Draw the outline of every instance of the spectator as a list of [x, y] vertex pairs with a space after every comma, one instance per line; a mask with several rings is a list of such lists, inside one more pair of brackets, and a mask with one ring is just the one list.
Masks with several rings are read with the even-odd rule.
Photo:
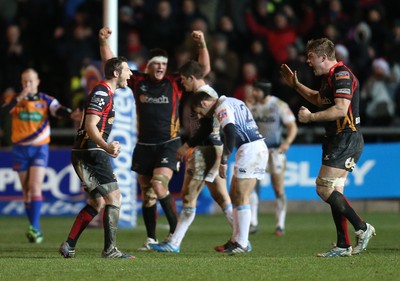
[[252, 91], [252, 86], [255, 81], [258, 80], [259, 76], [258, 74], [258, 70], [256, 66], [253, 62], [246, 62], [242, 65], [241, 74], [241, 84], [238, 85], [235, 90], [233, 94], [233, 97], [240, 100], [245, 101], [246, 96], [250, 96]]
[[390, 79], [390, 68], [388, 62], [382, 58], [378, 58], [373, 61], [371, 73], [362, 88], [361, 93], [361, 100], [364, 105], [360, 107], [360, 109], [365, 108], [365, 125], [370, 126], [386, 126], [391, 124], [394, 116], [395, 110], [393, 96], [394, 98], [394, 86]]
[[[350, 24], [350, 17], [343, 9], [341, 0], [329, 0], [322, 4], [327, 6], [327, 8], [321, 6], [321, 13], [319, 17], [319, 26], [329, 26], [327, 25], [335, 26], [339, 33], [343, 34], [347, 31]], [[330, 39], [332, 38], [327, 38]]]
[[264, 78], [266, 79], [270, 77], [274, 74], [274, 69], [273, 58], [269, 55], [271, 54], [267, 51], [267, 47], [264, 40], [260, 37], [254, 37], [251, 41], [249, 46], [245, 52], [243, 56], [245, 61], [249, 61], [253, 62], [256, 66], [260, 74], [260, 78]]
[[181, 34], [191, 33], [192, 29], [191, 30], [191, 26], [194, 20], [200, 18], [207, 22], [207, 16], [206, 16], [201, 12], [199, 10], [194, 0], [183, 0], [181, 6], [181, 11], [179, 15], [179, 21], [182, 31], [181, 29]]
[[218, 22], [218, 28], [217, 26], [218, 33], [223, 34], [227, 37], [228, 44], [229, 48], [237, 53], [242, 53], [245, 47], [246, 43], [241, 33], [239, 33], [234, 24], [234, 23], [230, 17], [225, 15], [220, 18]]
[[371, 43], [376, 53], [376, 57], [380, 57], [384, 56], [384, 44], [389, 37], [390, 32], [385, 21], [385, 11], [383, 7], [379, 5], [375, 5], [367, 10], [366, 22], [369, 26], [371, 30]]
[[305, 34], [313, 28], [314, 15], [310, 7], [305, 7], [305, 16], [304, 20], [296, 25], [297, 26], [290, 24], [287, 13], [280, 11], [274, 14], [274, 22], [272, 26], [267, 26], [257, 23], [254, 17], [253, 13], [247, 12], [245, 16], [247, 25], [250, 31], [253, 35], [257, 35], [265, 37], [267, 43], [271, 54], [277, 64], [285, 63], [288, 60], [287, 45], [294, 44]]
[[[171, 54], [174, 52], [174, 48], [182, 42], [182, 38], [179, 27], [175, 17], [176, 15], [172, 9], [170, 1], [164, 0], [160, 0], [157, 5], [156, 12], [155, 16], [149, 18], [146, 22], [146, 32], [142, 32], [143, 40], [146, 45], [149, 49], [156, 48], [156, 47], [161, 48], [167, 51], [167, 53]], [[148, 32], [149, 29], [152, 32]]]
[[238, 76], [240, 64], [237, 54], [229, 49], [228, 44], [227, 37], [223, 34], [219, 33], [213, 36], [213, 38], [210, 52], [211, 64], [211, 68], [215, 76], [215, 80], [214, 87], [218, 93], [225, 94], [230, 96], [233, 95], [234, 88], [235, 82]]
[[30, 63], [29, 59], [30, 55], [21, 37], [21, 31], [19, 26], [15, 24], [9, 24], [6, 29], [6, 39], [3, 46], [1, 46], [1, 56], [0, 60], [3, 76], [3, 85], [0, 90], [4, 90], [3, 88], [7, 87], [11, 87], [15, 89], [20, 89], [20, 74]]

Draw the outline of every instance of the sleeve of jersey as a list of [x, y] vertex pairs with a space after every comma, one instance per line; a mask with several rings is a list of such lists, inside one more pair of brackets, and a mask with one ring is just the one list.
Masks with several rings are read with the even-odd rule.
[[235, 124], [235, 121], [234, 114], [230, 108], [226, 106], [220, 106], [216, 108], [216, 115], [220, 124], [221, 128], [224, 128], [226, 125], [230, 123]]
[[90, 98], [90, 100], [87, 108], [86, 113], [89, 114], [101, 115], [104, 110], [104, 109], [109, 102], [110, 98], [107, 92], [102, 91], [100, 90], [96, 90]]
[[281, 119], [283, 124], [287, 124], [296, 121], [296, 119], [292, 111], [288, 105], [288, 104], [282, 101], [278, 102], [278, 104], [280, 117]]
[[353, 76], [351, 72], [347, 69], [341, 69], [333, 74], [332, 80], [334, 87], [334, 98], [339, 98], [352, 99], [353, 93]]

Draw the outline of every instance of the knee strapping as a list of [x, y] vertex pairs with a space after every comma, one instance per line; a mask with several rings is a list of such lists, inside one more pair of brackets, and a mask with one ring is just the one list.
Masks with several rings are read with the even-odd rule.
[[346, 180], [346, 178], [322, 178], [318, 177], [316, 180], [317, 187], [318, 186], [319, 186], [331, 188], [339, 187], [343, 187]]
[[325, 201], [329, 196], [335, 189], [335, 187], [343, 187], [346, 180], [346, 178], [322, 178], [318, 177], [316, 180], [317, 190], [317, 192]]
[[162, 174], [154, 174], [150, 182], [153, 184], [154, 183], [158, 183], [160, 184], [168, 190], [168, 187], [170, 179], [166, 176]]

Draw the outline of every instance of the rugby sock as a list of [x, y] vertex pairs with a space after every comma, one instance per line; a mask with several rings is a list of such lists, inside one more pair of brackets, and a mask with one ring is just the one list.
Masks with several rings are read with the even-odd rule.
[[156, 230], [157, 212], [157, 208], [156, 203], [155, 205], [148, 207], [142, 206], [142, 212], [147, 234], [147, 237], [156, 240]]
[[361, 219], [350, 205], [345, 196], [336, 190], [332, 192], [332, 193], [326, 201], [333, 208], [338, 212], [347, 218], [347, 219], [353, 226], [356, 231], [360, 230], [361, 229], [365, 231], [367, 227], [366, 228], [366, 223]]
[[222, 208], [223, 212], [231, 227], [233, 226], [233, 211], [232, 204], [230, 204], [226, 205], [226, 206]]
[[285, 195], [281, 195], [276, 198], [275, 205], [276, 225], [276, 226], [282, 228], [280, 229], [284, 229], [285, 227], [285, 223], [287, 208], [287, 202], [286, 197]]
[[176, 208], [174, 199], [170, 193], [167, 193], [169, 194], [165, 197], [159, 200], [161, 206], [165, 214], [169, 224], [170, 228], [170, 233], [173, 234], [176, 228], [177, 222], [178, 221], [177, 216]]
[[250, 226], [251, 214], [250, 205], [246, 204], [248, 205], [244, 205], [238, 206], [237, 211], [238, 220], [239, 228], [239, 233], [237, 241], [235, 241], [245, 248], [248, 244], [249, 230]]
[[238, 214], [238, 210], [237, 206], [233, 205], [233, 216], [232, 233], [232, 238], [231, 240], [236, 243], [239, 238], [239, 229]]
[[249, 200], [250, 207], [251, 211], [251, 225], [257, 226], [258, 224], [258, 213], [259, 199], [257, 194], [255, 190], [253, 190], [250, 195]]
[[337, 239], [336, 246], [342, 248], [348, 248], [350, 245], [350, 239], [348, 233], [348, 226], [347, 219], [341, 214], [337, 211], [331, 206], [332, 215], [335, 223], [337, 234]]
[[30, 202], [26, 202], [24, 203], [25, 207], [25, 211], [29, 221], [30, 225], [32, 225], [32, 218], [31, 213]]
[[80, 235], [84, 230], [87, 226], [98, 213], [93, 207], [87, 204], [78, 214], [73, 224], [67, 239], [68, 244], [72, 247], [76, 247], [75, 246]]
[[30, 217], [31, 224], [33, 227], [39, 231], [40, 231], [40, 221], [42, 204], [43, 200], [42, 196], [34, 196], [30, 204], [30, 213], [31, 219]]
[[106, 204], [103, 218], [104, 232], [104, 251], [108, 252], [113, 248], [116, 246], [116, 240], [118, 225], [120, 210], [120, 208], [116, 206], [112, 205], [107, 205]]
[[174, 233], [173, 234], [171, 239], [171, 243], [176, 246], [180, 246], [181, 243], [188, 229], [194, 220], [196, 213], [196, 208], [188, 207], [184, 207], [181, 212], [180, 215], [179, 220]]

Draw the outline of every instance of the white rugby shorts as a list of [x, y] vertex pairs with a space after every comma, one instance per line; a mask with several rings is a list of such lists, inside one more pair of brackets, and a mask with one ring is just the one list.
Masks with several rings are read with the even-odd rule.
[[260, 180], [264, 178], [269, 156], [268, 149], [263, 139], [255, 141], [241, 145], [236, 152], [234, 168], [234, 174], [237, 178], [241, 178], [245, 179], [248, 178], [256, 178]]

